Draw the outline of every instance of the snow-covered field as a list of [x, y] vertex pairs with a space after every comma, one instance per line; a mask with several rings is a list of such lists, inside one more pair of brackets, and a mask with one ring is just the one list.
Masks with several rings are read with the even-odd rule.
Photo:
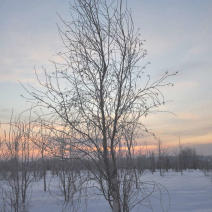
[[[205, 176], [203, 172], [194, 170], [190, 171], [184, 171], [182, 177], [180, 173], [172, 172], [165, 173], [163, 177], [160, 176], [158, 172], [154, 173], [153, 175], [149, 172], [143, 173], [142, 180], [148, 182], [154, 181], [160, 189], [155, 191], [155, 193], [141, 205], [133, 210], [133, 212], [147, 212], [152, 211], [159, 212], [163, 211], [168, 212], [212, 212], [212, 178], [210, 173], [210, 176]], [[49, 174], [48, 180], [48, 184], [51, 192], [43, 192], [43, 187], [42, 180], [38, 182], [33, 182], [31, 189], [31, 193], [29, 209], [30, 212], [55, 212], [70, 211], [67, 209], [65, 210], [63, 206], [62, 201], [58, 195], [57, 196], [58, 183], [56, 179], [52, 179]], [[105, 212], [110, 211], [110, 209], [102, 196], [97, 196], [91, 193], [87, 199], [87, 207], [85, 208], [84, 200], [82, 203], [81, 208], [77, 211], [82, 212], [86, 211], [91, 212]]]

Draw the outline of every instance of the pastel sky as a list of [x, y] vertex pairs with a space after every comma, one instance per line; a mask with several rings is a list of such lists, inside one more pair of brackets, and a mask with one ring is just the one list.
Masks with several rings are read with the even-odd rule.
[[[160, 110], [166, 111], [167, 110], [173, 113], [164, 112], [151, 114], [148, 119], [144, 121], [147, 126], [153, 130], [162, 141], [164, 145], [171, 146], [177, 144], [180, 135], [182, 145], [196, 147], [200, 153], [208, 154], [212, 154], [212, 50], [212, 0], [127, 0], [129, 9], [131, 7], [136, 27], [140, 28], [142, 36], [146, 41], [145, 46], [148, 52], [148, 55], [145, 60], [151, 62], [147, 69], [154, 79], [160, 76], [163, 72], [168, 71], [172, 72], [179, 71], [179, 74], [170, 80], [176, 84], [173, 88], [165, 89], [164, 92], [167, 102], [166, 106]], [[26, 93], [19, 83], [28, 84], [34, 83], [34, 67], [39, 69], [43, 66], [50, 68], [50, 61], [56, 57], [56, 53], [64, 49], [58, 34], [57, 26], [60, 22], [57, 13], [66, 19], [69, 19], [69, 0], [0, 0], [0, 120], [3, 122], [9, 119], [12, 109], [17, 113], [29, 106], [20, 95]], [[150, 141], [154, 144], [155, 141]]]

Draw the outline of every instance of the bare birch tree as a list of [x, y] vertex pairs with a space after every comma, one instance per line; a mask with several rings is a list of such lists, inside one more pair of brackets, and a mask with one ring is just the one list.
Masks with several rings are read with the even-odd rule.
[[11, 118], [8, 129], [4, 131], [4, 135], [3, 140], [4, 144], [4, 148], [8, 157], [8, 163], [7, 172], [6, 183], [3, 188], [4, 193], [3, 195], [5, 206], [5, 211], [12, 211], [16, 212], [23, 211], [27, 211], [29, 196], [30, 186], [33, 180], [33, 176], [31, 174], [30, 165], [30, 161], [32, 161], [31, 149], [30, 138], [29, 140], [31, 129], [31, 121], [24, 122], [19, 119], [15, 120], [11, 115]]
[[131, 170], [120, 173], [117, 166], [118, 149], [122, 149], [122, 153], [129, 161], [133, 156], [133, 148], [135, 145], [136, 135], [138, 130], [147, 130], [142, 123], [142, 118], [146, 117], [150, 112], [164, 103], [164, 97], [160, 89], [165, 86], [173, 85], [167, 81], [167, 78], [172, 75], [167, 72], [155, 81], [150, 80], [150, 76], [145, 71], [145, 65], [141, 66], [142, 59], [146, 56], [146, 51], [143, 47], [144, 40], [142, 40], [139, 30], [135, 29], [131, 13], [122, 1], [90, 0], [76, 0], [71, 7], [71, 21], [66, 21], [61, 18], [63, 24], [59, 31], [66, 50], [59, 55], [63, 58], [63, 63], [54, 63], [55, 69], [52, 73], [45, 71], [45, 80], [37, 76], [40, 88], [26, 88], [29, 94], [38, 107], [43, 107], [46, 123], [49, 127], [56, 126], [54, 130], [62, 131], [67, 139], [78, 152], [80, 156], [91, 160], [95, 169], [93, 173], [93, 179], [98, 182], [100, 191], [108, 202], [113, 212], [127, 212], [144, 199], [149, 194], [143, 194], [139, 197], [138, 193], [143, 189], [136, 172]]
[[46, 129], [43, 126], [42, 121], [41, 121], [38, 126], [34, 124], [34, 129], [31, 130], [31, 138], [30, 138], [32, 143], [35, 144], [36, 150], [39, 151], [41, 160], [41, 163], [39, 169], [41, 170], [40, 177], [44, 178], [43, 179], [43, 189], [45, 193], [47, 190], [47, 181], [46, 177], [47, 173], [46, 154], [47, 150], [47, 142], [49, 137], [47, 131], [46, 133]]

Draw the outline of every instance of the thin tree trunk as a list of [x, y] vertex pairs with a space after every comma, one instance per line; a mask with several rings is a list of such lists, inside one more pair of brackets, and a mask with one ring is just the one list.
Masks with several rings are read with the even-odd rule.
[[43, 187], [44, 185], [43, 189], [44, 187], [44, 191], [45, 193], [47, 189], [45, 188], [47, 187], [46, 184], [46, 171], [44, 167], [43, 178]]
[[121, 207], [119, 194], [119, 190], [117, 176], [115, 176], [112, 180], [112, 188], [113, 204], [113, 210], [111, 211], [116, 212], [121, 212]]

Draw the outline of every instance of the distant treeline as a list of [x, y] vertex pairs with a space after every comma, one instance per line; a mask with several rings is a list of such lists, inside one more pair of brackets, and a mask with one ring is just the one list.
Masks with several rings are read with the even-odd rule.
[[[198, 169], [207, 171], [212, 170], [212, 156], [208, 156], [198, 155], [194, 149], [190, 148], [182, 148], [178, 154], [173, 155], [166, 153], [160, 155], [154, 152], [149, 152], [146, 154], [137, 154], [133, 157], [129, 159], [123, 156], [119, 156], [117, 161], [117, 165], [119, 169], [135, 169], [140, 171], [149, 170], [152, 172], [154, 172], [159, 169], [161, 173], [165, 171], [169, 171], [171, 169], [180, 172], [187, 169]], [[19, 158], [14, 157], [9, 159], [0, 159], [0, 173], [9, 172], [16, 167], [23, 168], [23, 166], [31, 172], [34, 172], [35, 175], [43, 175], [46, 171], [50, 171], [54, 174], [58, 175], [61, 169], [69, 170], [69, 169], [78, 171], [83, 170], [94, 170], [95, 168], [89, 160], [83, 159], [64, 158], [56, 157], [34, 158], [30, 158], [26, 161]], [[97, 162], [101, 164], [101, 161], [97, 161]]]

